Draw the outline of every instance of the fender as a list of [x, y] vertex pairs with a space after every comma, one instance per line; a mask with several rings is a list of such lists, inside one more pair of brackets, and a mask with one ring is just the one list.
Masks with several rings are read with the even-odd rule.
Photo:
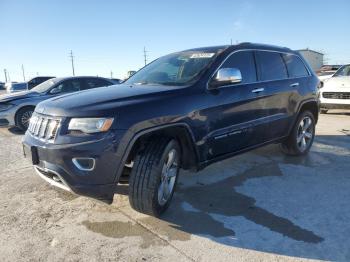
[[312, 102], [316, 103], [318, 108], [318, 111], [319, 113], [320, 105], [319, 101], [313, 98], [311, 98], [309, 99], [303, 100], [303, 101], [299, 103], [298, 109], [295, 115], [294, 114], [294, 118], [292, 122], [292, 124], [289, 128], [287, 137], [288, 135], [289, 137], [289, 135], [295, 124], [297, 120], [297, 118], [300, 113], [302, 107], [306, 104]]
[[[146, 135], [155, 131], [158, 131], [166, 128], [173, 127], [179, 127], [184, 128], [189, 132], [192, 143], [193, 148], [196, 155], [196, 161], [198, 164], [199, 154], [198, 149], [195, 145], [195, 139], [192, 131], [189, 125], [185, 123], [181, 122], [181, 123], [166, 124], [141, 130], [135, 133], [131, 139], [128, 141], [130, 141], [124, 149], [122, 145], [122, 148], [119, 150], [123, 150], [124, 152], [121, 158], [120, 164], [118, 168], [117, 172], [115, 176], [114, 183], [116, 183], [117, 184], [122, 173], [126, 162], [129, 155], [132, 149], [136, 142], [141, 136]], [[124, 137], [127, 136], [126, 134]]]

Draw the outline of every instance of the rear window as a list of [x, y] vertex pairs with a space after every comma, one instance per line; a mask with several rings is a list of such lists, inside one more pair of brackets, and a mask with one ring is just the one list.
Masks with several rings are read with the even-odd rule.
[[303, 77], [308, 76], [309, 74], [304, 64], [298, 56], [290, 54], [283, 54], [283, 57], [287, 67], [289, 75], [290, 78]]
[[289, 76], [287, 74], [287, 70], [283, 60], [281, 54], [277, 52], [259, 51], [257, 51], [256, 54], [257, 62], [259, 66], [260, 74], [260, 80], [263, 81], [285, 79]]

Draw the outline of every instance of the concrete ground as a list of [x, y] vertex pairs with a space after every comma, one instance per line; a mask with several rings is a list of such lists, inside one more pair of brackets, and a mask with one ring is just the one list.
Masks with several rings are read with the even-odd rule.
[[137, 213], [130, 208], [127, 197], [127, 187], [120, 186], [113, 205], [108, 205], [83, 197], [79, 197], [52, 187], [38, 177], [22, 156], [20, 141], [22, 136], [14, 129], [0, 129], [0, 261], [9, 261], [157, 261], [280, 261], [312, 259], [323, 260], [350, 261], [350, 113], [341, 114], [331, 110], [329, 114], [320, 116], [315, 143], [309, 155], [302, 158], [287, 157], [280, 153], [278, 146], [273, 145], [217, 163], [196, 174], [182, 172], [180, 182], [172, 204], [161, 220]]

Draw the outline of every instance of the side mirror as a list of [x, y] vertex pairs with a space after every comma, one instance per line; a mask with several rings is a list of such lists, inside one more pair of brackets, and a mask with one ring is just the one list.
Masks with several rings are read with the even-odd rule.
[[239, 69], [235, 68], [222, 68], [218, 70], [215, 76], [212, 80], [210, 84], [211, 89], [212, 88], [215, 88], [221, 86], [238, 83], [242, 82], [242, 77], [241, 72]]
[[50, 92], [50, 94], [57, 94], [61, 92], [61, 89], [57, 87], [53, 88]]

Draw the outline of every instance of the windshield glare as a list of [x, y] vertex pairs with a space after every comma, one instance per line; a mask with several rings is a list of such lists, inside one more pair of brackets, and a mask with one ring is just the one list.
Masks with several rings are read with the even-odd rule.
[[186, 51], [168, 55], [160, 58], [159, 58], [136, 73], [125, 82], [126, 84], [145, 85], [149, 84], [172, 85], [185, 85], [191, 82], [197, 78], [203, 70], [205, 70], [217, 54], [213, 52], [197, 51]]
[[32, 90], [33, 91], [40, 93], [44, 93], [48, 91], [49, 91], [49, 90], [53, 85], [57, 83], [58, 80], [56, 79], [52, 79], [48, 80], [34, 87]]
[[333, 77], [342, 76], [350, 76], [350, 65], [346, 65], [346, 66], [341, 67], [334, 75]]

